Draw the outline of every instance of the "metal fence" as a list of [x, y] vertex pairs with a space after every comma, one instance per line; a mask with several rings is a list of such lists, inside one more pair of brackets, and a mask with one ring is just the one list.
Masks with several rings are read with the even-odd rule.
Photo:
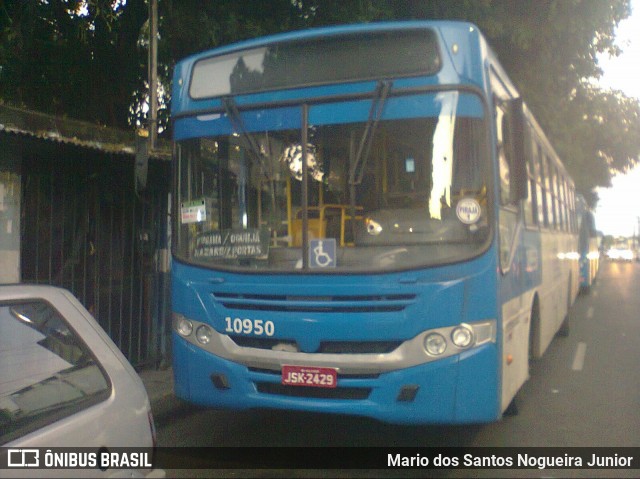
[[142, 194], [135, 191], [134, 184], [133, 157], [90, 152], [62, 144], [55, 155], [34, 154], [23, 158], [22, 170], [21, 269], [22, 281], [57, 285], [71, 290], [94, 316], [134, 366], [155, 365], [168, 359], [169, 298], [168, 275], [161, 263], [166, 258], [170, 165], [160, 161], [150, 164], [151, 188]]

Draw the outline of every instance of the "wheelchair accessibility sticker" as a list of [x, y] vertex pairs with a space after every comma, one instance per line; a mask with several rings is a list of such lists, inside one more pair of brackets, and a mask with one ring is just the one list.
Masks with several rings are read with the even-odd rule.
[[312, 268], [332, 268], [336, 266], [336, 239], [324, 239], [314, 239], [310, 240], [309, 255], [309, 266]]

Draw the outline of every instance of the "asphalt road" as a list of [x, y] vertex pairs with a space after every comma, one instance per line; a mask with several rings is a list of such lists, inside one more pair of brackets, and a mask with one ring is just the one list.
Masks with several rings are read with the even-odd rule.
[[[569, 337], [556, 337], [543, 357], [533, 365], [530, 378], [517, 398], [518, 414], [488, 425], [445, 427], [412, 427], [389, 425], [362, 418], [290, 412], [259, 411], [245, 412], [219, 411], [186, 407], [170, 418], [162, 418], [158, 424], [159, 446], [210, 446], [391, 447], [540, 447], [544, 446], [579, 447], [640, 446], [640, 263], [605, 263], [590, 294], [580, 296], [571, 311], [571, 329]], [[460, 470], [443, 472], [448, 477], [486, 476], [557, 477], [638, 477], [640, 471], [553, 471], [548, 469], [544, 471], [481, 471]], [[384, 471], [331, 472], [330, 477], [360, 477], [385, 476]], [[210, 477], [213, 471], [173, 471], [171, 475]], [[219, 477], [243, 477], [248, 471], [217, 471]], [[385, 477], [418, 477], [414, 471], [396, 471]], [[296, 471], [297, 477], [319, 477], [318, 471]], [[257, 471], [256, 477], [280, 476], [278, 471]], [[283, 477], [291, 476], [293, 471], [280, 471]]]

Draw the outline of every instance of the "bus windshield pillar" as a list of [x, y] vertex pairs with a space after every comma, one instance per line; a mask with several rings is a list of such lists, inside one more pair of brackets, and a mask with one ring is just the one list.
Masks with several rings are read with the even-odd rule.
[[302, 266], [304, 270], [308, 269], [308, 243], [309, 239], [308, 228], [308, 165], [307, 157], [308, 153], [308, 113], [309, 109], [307, 104], [302, 104], [302, 111], [301, 139], [302, 155], [302, 182], [301, 186], [302, 204]]

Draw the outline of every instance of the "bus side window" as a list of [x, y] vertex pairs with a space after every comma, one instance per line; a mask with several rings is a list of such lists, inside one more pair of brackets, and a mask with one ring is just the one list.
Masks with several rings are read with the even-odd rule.
[[545, 225], [545, 214], [546, 210], [545, 197], [543, 188], [543, 184], [541, 160], [541, 149], [537, 141], [534, 140], [533, 145], [534, 150], [532, 160], [534, 166], [533, 171], [534, 171], [536, 204], [537, 216], [537, 223], [540, 227]]
[[501, 205], [506, 205], [511, 203], [511, 148], [509, 134], [508, 119], [506, 111], [499, 105], [496, 109], [496, 123], [499, 175], [500, 201]]
[[548, 183], [549, 209], [550, 207], [549, 215], [551, 222], [550, 229], [558, 229], [559, 221], [558, 215], [557, 192], [557, 174], [555, 165], [553, 165], [549, 157], [547, 155], [546, 160], [548, 171]]
[[545, 225], [549, 228], [553, 228], [554, 223], [553, 208], [553, 204], [551, 188], [551, 179], [550, 181], [551, 172], [549, 166], [549, 161], [545, 153], [543, 151], [541, 154], [541, 159], [543, 167], [543, 184], [545, 199]]
[[532, 161], [527, 162], [528, 188], [528, 198], [524, 201], [525, 223], [528, 227], [533, 227], [537, 226], [538, 213], [537, 208], [536, 181], [535, 164], [532, 156]]

